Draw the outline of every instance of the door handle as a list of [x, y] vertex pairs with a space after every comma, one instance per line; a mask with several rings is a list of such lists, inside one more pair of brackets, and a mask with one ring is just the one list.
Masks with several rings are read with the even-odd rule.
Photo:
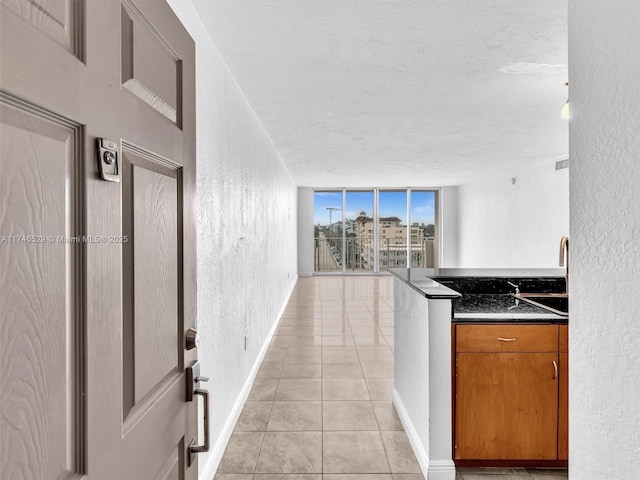
[[194, 361], [186, 370], [186, 401], [191, 402], [195, 396], [203, 396], [204, 441], [203, 445], [196, 445], [196, 437], [192, 438], [188, 450], [188, 466], [191, 466], [195, 461], [197, 453], [208, 452], [210, 447], [209, 403], [209, 391], [200, 388], [200, 382], [206, 382], [210, 379], [200, 375], [200, 365], [199, 361]]
[[188, 466], [191, 466], [195, 459], [197, 453], [209, 452], [210, 442], [209, 432], [210, 428], [209, 421], [209, 391], [202, 389], [195, 389], [193, 392], [194, 395], [199, 395], [203, 397], [204, 408], [203, 409], [204, 431], [204, 441], [203, 445], [195, 445], [196, 441], [195, 436], [191, 441], [189, 447], [189, 459]]
[[556, 360], [552, 361], [554, 369], [554, 372], [553, 379], [556, 379], [558, 376], [558, 365], [556, 361], [554, 361]]

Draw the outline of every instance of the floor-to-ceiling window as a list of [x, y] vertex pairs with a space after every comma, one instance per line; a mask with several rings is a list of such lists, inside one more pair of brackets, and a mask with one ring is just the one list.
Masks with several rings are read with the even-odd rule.
[[314, 195], [314, 260], [316, 272], [343, 272], [343, 267], [343, 191], [317, 191]]
[[378, 227], [378, 248], [379, 256], [378, 261], [379, 267], [379, 271], [384, 271], [390, 268], [402, 268], [407, 267], [407, 190], [380, 190], [378, 197], [378, 210], [379, 214]]
[[437, 190], [417, 189], [374, 189], [361, 190], [315, 190], [314, 195], [314, 272], [319, 273], [372, 273], [383, 272], [391, 268], [430, 268], [438, 265], [437, 252]]
[[411, 257], [410, 266], [416, 268], [422, 268], [433, 267], [435, 264], [435, 252], [437, 251], [435, 243], [436, 233], [436, 205], [437, 197], [435, 191], [410, 190], [410, 243]]
[[374, 193], [372, 189], [368, 191], [345, 191], [345, 234], [346, 246], [345, 250], [346, 256], [345, 270], [353, 272], [372, 272], [374, 268], [373, 258], [374, 244], [373, 226], [374, 208]]

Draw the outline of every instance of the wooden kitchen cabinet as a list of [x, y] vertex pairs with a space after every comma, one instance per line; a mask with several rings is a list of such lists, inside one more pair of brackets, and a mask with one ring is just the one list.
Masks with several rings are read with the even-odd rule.
[[560, 369], [559, 390], [559, 403], [558, 438], [558, 460], [568, 460], [568, 372], [569, 368], [568, 347], [568, 325], [560, 325], [559, 330], [560, 335], [559, 342], [559, 365]]
[[559, 459], [559, 448], [563, 440], [559, 430], [562, 413], [559, 400], [561, 393], [561, 371], [563, 365], [559, 351], [559, 325], [517, 325], [512, 324], [478, 325], [467, 325], [461, 324], [456, 326], [454, 421], [454, 456], [455, 460], [492, 461], [497, 465], [502, 461], [551, 462]]

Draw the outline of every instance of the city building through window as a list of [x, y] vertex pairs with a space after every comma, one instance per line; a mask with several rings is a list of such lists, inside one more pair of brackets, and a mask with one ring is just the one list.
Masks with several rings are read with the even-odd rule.
[[314, 195], [314, 269], [316, 273], [382, 273], [390, 268], [431, 268], [439, 264], [435, 257], [437, 236], [437, 190], [415, 189], [371, 189], [367, 190], [315, 190]]

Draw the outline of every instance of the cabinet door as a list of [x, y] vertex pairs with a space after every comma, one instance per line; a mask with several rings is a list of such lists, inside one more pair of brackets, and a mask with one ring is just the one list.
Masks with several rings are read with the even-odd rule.
[[456, 459], [557, 459], [558, 377], [557, 369], [558, 353], [463, 353], [456, 356]]
[[559, 363], [560, 367], [559, 380], [559, 410], [558, 433], [558, 460], [568, 460], [568, 353], [560, 353]]

